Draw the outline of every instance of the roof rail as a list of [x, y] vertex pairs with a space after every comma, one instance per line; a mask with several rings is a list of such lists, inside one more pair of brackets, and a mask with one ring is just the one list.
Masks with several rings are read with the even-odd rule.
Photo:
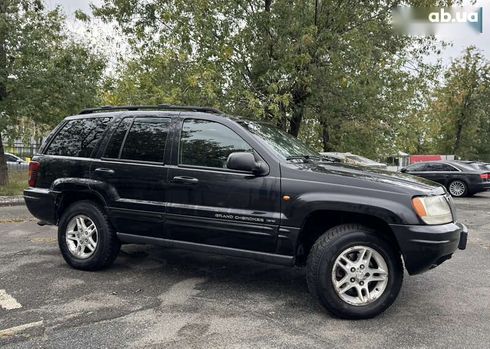
[[88, 114], [100, 112], [114, 111], [123, 110], [133, 111], [138, 110], [174, 110], [191, 111], [212, 113], [219, 114], [224, 114], [223, 112], [217, 109], [209, 107], [189, 106], [182, 106], [174, 105], [160, 104], [158, 105], [144, 105], [122, 106], [104, 106], [96, 108], [90, 108], [84, 109], [78, 114]]

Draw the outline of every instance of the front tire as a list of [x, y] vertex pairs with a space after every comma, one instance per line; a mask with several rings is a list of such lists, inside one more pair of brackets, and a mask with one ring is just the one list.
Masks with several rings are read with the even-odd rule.
[[121, 245], [112, 226], [108, 220], [102, 208], [90, 201], [80, 201], [73, 204], [66, 209], [61, 218], [58, 227], [58, 242], [60, 250], [66, 262], [75, 269], [91, 271], [99, 270], [110, 266], [118, 255]]
[[403, 279], [403, 266], [400, 254], [387, 242], [379, 237], [369, 228], [355, 224], [345, 224], [330, 229], [319, 238], [312, 248], [307, 261], [307, 282], [310, 293], [332, 314], [339, 317], [349, 319], [362, 319], [371, 318], [383, 312], [394, 302], [400, 290]]

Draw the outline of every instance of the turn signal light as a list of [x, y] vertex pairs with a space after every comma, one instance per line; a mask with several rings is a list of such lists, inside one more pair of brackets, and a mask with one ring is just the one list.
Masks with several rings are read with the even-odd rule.
[[35, 161], [31, 161], [29, 164], [29, 176], [28, 183], [29, 187], [35, 187], [36, 185], [38, 173], [40, 169], [40, 163]]

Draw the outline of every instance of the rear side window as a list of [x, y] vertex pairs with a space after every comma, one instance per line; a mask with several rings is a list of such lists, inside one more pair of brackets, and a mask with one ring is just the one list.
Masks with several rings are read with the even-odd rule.
[[170, 118], [135, 118], [131, 126], [127, 135], [122, 149], [120, 158], [123, 159], [163, 163], [165, 146], [167, 138], [170, 121]]
[[90, 157], [98, 142], [101, 138], [111, 118], [88, 118], [86, 119], [81, 119], [71, 120], [66, 123], [56, 135], [45, 152], [50, 155], [55, 155], [79, 157]]
[[120, 152], [121, 147], [127, 132], [134, 118], [124, 118], [119, 124], [113, 134], [105, 150], [104, 157], [109, 158], [119, 158]]
[[221, 168], [226, 168], [227, 157], [234, 152], [252, 152], [252, 148], [239, 136], [233, 131], [224, 125], [214, 122], [204, 120], [188, 119], [184, 121], [181, 135], [180, 148], [180, 164], [208, 167]]

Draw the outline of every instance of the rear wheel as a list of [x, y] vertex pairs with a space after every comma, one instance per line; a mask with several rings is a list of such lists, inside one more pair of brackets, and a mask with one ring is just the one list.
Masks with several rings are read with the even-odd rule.
[[112, 264], [116, 257], [120, 249], [120, 243], [115, 232], [102, 209], [97, 205], [90, 201], [81, 201], [73, 204], [65, 210], [60, 220], [58, 228], [58, 244], [65, 261], [71, 266], [77, 269], [86, 270], [98, 270], [106, 267]]
[[351, 319], [360, 319], [374, 317], [388, 308], [395, 300], [400, 290], [403, 278], [403, 268], [400, 254], [387, 242], [376, 235], [368, 228], [353, 224], [348, 224], [335, 227], [328, 231], [317, 240], [309, 255], [307, 265], [307, 280], [310, 293], [330, 312], [339, 317]]
[[462, 197], [468, 195], [468, 188], [465, 182], [460, 180], [454, 180], [449, 184], [448, 189], [449, 193], [454, 197]]

